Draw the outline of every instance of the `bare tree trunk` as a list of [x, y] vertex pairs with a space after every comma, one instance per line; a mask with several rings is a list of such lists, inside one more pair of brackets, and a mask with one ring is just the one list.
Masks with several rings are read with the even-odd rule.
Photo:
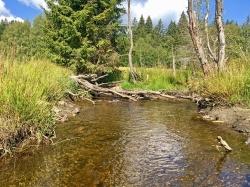
[[175, 78], [176, 76], [176, 63], [174, 51], [174, 47], [172, 44], [172, 62], [173, 74]]
[[132, 1], [128, 0], [128, 31], [130, 39], [130, 48], [128, 56], [129, 58], [129, 62], [130, 74], [133, 81], [134, 82], [136, 82], [136, 77], [134, 71], [132, 59], [132, 54], [134, 45], [133, 42], [133, 33], [132, 28], [131, 13], [131, 2]]
[[217, 60], [216, 55], [213, 51], [210, 44], [209, 33], [208, 27], [209, 11], [210, 7], [209, 9], [210, 5], [209, 7], [209, 0], [206, 0], [206, 8], [205, 23], [205, 29], [207, 44], [207, 46], [210, 58], [217, 64], [218, 62], [218, 58]]
[[204, 75], [208, 75], [211, 71], [205, 51], [203, 47], [201, 37], [200, 39], [199, 31], [197, 23], [197, 17], [194, 11], [193, 10], [193, 0], [188, 0], [188, 9], [189, 25], [189, 30], [191, 37], [195, 50], [197, 56], [200, 62]]
[[223, 9], [223, 0], [216, 0], [216, 16], [215, 14], [216, 19], [216, 23], [218, 34], [219, 45], [218, 56], [218, 65], [219, 71], [221, 71], [225, 70], [226, 66], [225, 51], [226, 45], [224, 29], [222, 17]]

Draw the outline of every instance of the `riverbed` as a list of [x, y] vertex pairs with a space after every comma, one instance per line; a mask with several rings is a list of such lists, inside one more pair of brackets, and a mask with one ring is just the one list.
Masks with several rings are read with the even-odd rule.
[[[0, 163], [0, 186], [99, 186], [123, 186], [127, 187], [134, 186], [146, 187], [157, 186], [250, 186], [250, 149], [244, 143], [245, 139], [237, 133], [224, 128], [223, 124], [203, 121], [197, 113], [196, 107], [192, 102], [148, 101], [139, 102], [101, 101], [92, 106], [85, 103], [79, 103], [81, 110], [80, 115], [63, 124], [58, 124], [56, 131], [57, 137], [51, 145], [33, 146], [27, 150], [16, 154], [11, 158], [5, 158]], [[223, 150], [218, 151], [216, 147], [217, 143], [216, 136], [222, 136], [230, 145], [233, 149], [233, 153], [225, 154]]]

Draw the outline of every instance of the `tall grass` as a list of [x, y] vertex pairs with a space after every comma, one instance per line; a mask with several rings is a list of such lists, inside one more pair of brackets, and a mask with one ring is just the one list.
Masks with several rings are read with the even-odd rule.
[[154, 68], [137, 68], [136, 70], [139, 75], [141, 79], [134, 84], [129, 81], [129, 72], [127, 68], [121, 68], [121, 69], [123, 73], [123, 79], [126, 81], [122, 84], [122, 88], [132, 90], [140, 89], [141, 90], [151, 90], [155, 91], [162, 90], [174, 91], [178, 90], [182, 90], [186, 88], [186, 84], [188, 80], [189, 76], [189, 75], [188, 71], [180, 70], [176, 72], [176, 76], [173, 75], [173, 71], [170, 69], [156, 67]]
[[201, 95], [210, 97], [232, 103], [233, 104], [246, 104], [250, 107], [250, 66], [249, 62], [245, 63], [243, 60], [239, 59], [230, 62], [228, 67], [226, 71], [222, 73], [211, 75], [208, 77], [201, 79], [196, 79], [190, 82], [191, 90], [195, 91], [201, 94]]
[[73, 84], [69, 79], [70, 71], [46, 61], [32, 61], [25, 63], [3, 61], [1, 62], [0, 79], [0, 130], [1, 134], [14, 132], [19, 128], [24, 126], [29, 127], [33, 127], [43, 133], [48, 133], [51, 129], [54, 123], [52, 112], [52, 108], [55, 101], [63, 97], [65, 91], [73, 86]]

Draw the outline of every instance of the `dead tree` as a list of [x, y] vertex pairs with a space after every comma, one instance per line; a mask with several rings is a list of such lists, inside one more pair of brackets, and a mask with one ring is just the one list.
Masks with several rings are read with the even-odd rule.
[[209, 31], [208, 27], [209, 15], [209, 11], [210, 7], [209, 4], [209, 0], [206, 0], [206, 8], [205, 23], [205, 28], [207, 47], [209, 55], [209, 56], [213, 61], [217, 63], [218, 61], [218, 60], [215, 53], [212, 49], [211, 45], [210, 44]]
[[[222, 19], [223, 9], [223, 5], [222, 0], [216, 0], [216, 13], [215, 15], [217, 31], [218, 39], [218, 52], [217, 54], [212, 50], [209, 39], [208, 21], [209, 15], [209, 5], [208, 0], [206, 0], [206, 7], [205, 24], [206, 44], [206, 48], [204, 48], [202, 40], [202, 37], [200, 32], [196, 13], [193, 9], [194, 5], [194, 0], [188, 0], [188, 8], [189, 26], [189, 30], [190, 34], [195, 50], [197, 56], [200, 62], [204, 75], [207, 75], [215, 69], [214, 67], [217, 67], [218, 71], [222, 71], [224, 70], [226, 66], [225, 53], [226, 43], [225, 39], [224, 28]], [[209, 61], [208, 56], [212, 61], [212, 65]]]
[[211, 70], [206, 54], [205, 50], [202, 44], [202, 40], [201, 36], [199, 32], [199, 29], [197, 21], [197, 16], [194, 10], [193, 9], [193, 0], [188, 0], [188, 8], [189, 26], [189, 30], [190, 34], [194, 47], [196, 54], [201, 64], [201, 65], [204, 75], [208, 75], [209, 74]]
[[131, 2], [132, 1], [128, 0], [128, 31], [130, 42], [130, 47], [128, 57], [129, 62], [130, 74], [133, 81], [134, 82], [136, 82], [136, 74], [135, 74], [133, 65], [132, 56], [134, 44], [133, 43], [133, 34], [132, 27], [131, 12]]
[[226, 66], [225, 54], [226, 44], [224, 29], [222, 17], [223, 9], [223, 0], [216, 0], [216, 24], [218, 35], [219, 46], [218, 55], [218, 70], [221, 71], [225, 70]]

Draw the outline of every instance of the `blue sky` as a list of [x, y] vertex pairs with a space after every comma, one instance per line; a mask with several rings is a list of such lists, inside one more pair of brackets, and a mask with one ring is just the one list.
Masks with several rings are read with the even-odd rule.
[[[132, 8], [134, 17], [139, 17], [142, 13], [145, 17], [149, 15], [155, 20], [162, 18], [165, 20], [177, 20], [181, 12], [186, 9], [187, 5], [187, 0], [132, 0]], [[31, 21], [38, 15], [42, 13], [41, 6], [46, 7], [44, 0], [0, 0], [0, 17], [8, 17], [12, 19], [16, 19], [31, 20]], [[224, 12], [224, 16], [225, 20], [229, 19], [230, 20], [234, 20], [239, 23], [243, 23], [248, 15], [250, 15], [250, 0], [224, 0], [225, 9]], [[212, 3], [215, 0], [211, 0]]]

